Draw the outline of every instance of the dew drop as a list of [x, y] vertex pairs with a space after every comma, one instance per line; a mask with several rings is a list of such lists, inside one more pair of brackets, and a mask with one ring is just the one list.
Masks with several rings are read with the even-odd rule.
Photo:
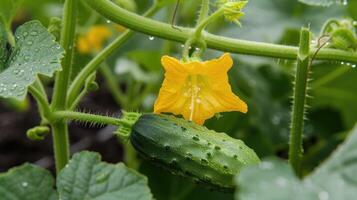
[[276, 180], [276, 183], [278, 187], [285, 187], [286, 186], [287, 180], [286, 179], [282, 177], [278, 177]]
[[17, 84], [13, 84], [11, 89], [12, 91], [16, 89], [18, 86]]
[[265, 161], [263, 161], [262, 163], [261, 161], [260, 167], [261, 169], [266, 170], [272, 169], [274, 167], [273, 163]]
[[348, 0], [342, 0], [342, 5], [346, 6], [347, 4], [348, 6]]
[[37, 35], [37, 31], [32, 31], [30, 34], [30, 35], [35, 36]]
[[354, 64], [350, 67], [355, 68], [356, 66], [356, 64]]
[[149, 36], [149, 40], [152, 41], [156, 38], [153, 36]]
[[328, 200], [329, 198], [329, 193], [325, 191], [323, 191], [318, 194], [319, 198], [319, 200]]
[[28, 41], [27, 43], [28, 45], [32, 45], [34, 43], [32, 41]]
[[27, 187], [28, 186], [28, 182], [22, 182], [22, 184], [21, 184], [23, 187]]
[[106, 24], [107, 22], [108, 24], [112, 22], [110, 20], [106, 20]]
[[25, 31], [24, 33], [23, 31], [23, 35], [25, 38], [28, 34], [29, 33]]
[[185, 45], [183, 44], [181, 44], [181, 46], [183, 49]]

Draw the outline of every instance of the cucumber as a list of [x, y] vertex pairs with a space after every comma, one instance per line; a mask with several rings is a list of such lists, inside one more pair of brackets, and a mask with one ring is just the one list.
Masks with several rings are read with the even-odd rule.
[[137, 120], [131, 129], [129, 137], [132, 145], [140, 155], [165, 168], [175, 174], [191, 178], [198, 183], [203, 183], [214, 188], [225, 190], [232, 190], [234, 187], [233, 182], [233, 178], [244, 166], [261, 162], [253, 150], [246, 146], [243, 141], [231, 137], [224, 133], [219, 133], [183, 119], [167, 115], [149, 114], [142, 114]]

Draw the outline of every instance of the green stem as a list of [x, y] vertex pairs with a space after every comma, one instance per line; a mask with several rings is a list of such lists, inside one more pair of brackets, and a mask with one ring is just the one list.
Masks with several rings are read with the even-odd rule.
[[[60, 44], [65, 50], [66, 54], [62, 61], [62, 71], [57, 74], [55, 83], [52, 106], [53, 111], [56, 111], [66, 109], [67, 103], [67, 90], [69, 83], [70, 76], [72, 65], [73, 47], [75, 38], [76, 18], [77, 4], [78, 0], [66, 0], [64, 5], [63, 16], [62, 23], [63, 21]], [[59, 122], [52, 123], [53, 137], [54, 149], [56, 165], [56, 170], [57, 174], [63, 169], [68, 162], [70, 153], [69, 146], [68, 127], [66, 121], [61, 121]]]
[[42, 95], [47, 97], [47, 94], [43, 84], [40, 78], [38, 77], [37, 77], [35, 82], [34, 82], [33, 86], [37, 89], [42, 93]]
[[298, 57], [297, 61], [297, 65], [294, 90], [293, 101], [292, 113], [291, 120], [290, 141], [289, 146], [289, 163], [291, 164], [297, 175], [301, 176], [301, 163], [303, 152], [303, 145], [302, 147], [303, 139], [304, 118], [306, 101], [308, 83], [308, 79], [310, 59], [310, 50], [311, 32], [306, 28], [302, 28], [300, 36], [300, 45]]
[[44, 120], [51, 116], [51, 111], [50, 106], [47, 99], [47, 96], [43, 95], [36, 87], [32, 86], [30, 86], [29, 89], [29, 91], [31, 94], [35, 99], [37, 103], [40, 113], [42, 120]]
[[[199, 41], [202, 43], [202, 41], [204, 41], [204, 39], [202, 39], [202, 33], [205, 28], [208, 24], [224, 14], [224, 12], [223, 8], [221, 8], [208, 17], [204, 17], [201, 14], [200, 16], [197, 24], [193, 34], [189, 37], [185, 44], [183, 51], [183, 59], [184, 61], [188, 61], [189, 59], [189, 53], [192, 43]], [[203, 43], [205, 44], [201, 45], [201, 53], [203, 52], [205, 47], [206, 47], [206, 43], [204, 42]], [[204, 10], [203, 13], [206, 16], [207, 14]], [[207, 1], [203, 0], [203, 4], [206, 3], [206, 2]], [[204, 6], [206, 5], [202, 5], [203, 10], [204, 8]]]
[[69, 83], [70, 76], [72, 64], [73, 48], [74, 43], [75, 39], [76, 17], [77, 5], [77, 0], [66, 0], [64, 7], [63, 21], [60, 44], [65, 50], [66, 54], [62, 61], [62, 71], [57, 74], [55, 84], [52, 106], [55, 110], [61, 110], [66, 108], [67, 104], [66, 97], [67, 99], [67, 90]]
[[87, 89], [83, 89], [78, 95], [75, 100], [74, 100], [69, 108], [70, 111], [71, 109], [71, 111], [76, 109], [76, 108], [85, 95], [89, 92], [88, 91]]
[[[108, 0], [91, 0], [86, 2], [90, 7], [102, 15], [114, 22], [130, 28], [130, 29], [154, 36], [183, 43], [189, 38], [194, 30], [182, 27], [172, 28], [170, 24], [160, 22], [140, 16], [136, 14], [126, 11]], [[218, 36], [206, 33], [205, 38], [208, 47], [213, 49], [235, 53], [279, 58], [286, 59], [296, 59], [298, 51], [297, 47], [258, 42], [247, 41]], [[357, 63], [357, 55], [356, 53], [333, 49], [322, 49], [316, 57], [317, 60], [332, 60], [349, 62], [353, 63]], [[311, 53], [314, 52], [313, 48]]]
[[64, 120], [62, 119], [69, 120], [75, 120], [84, 122], [88, 122], [100, 124], [113, 125], [118, 126], [122, 125], [131, 127], [132, 125], [127, 123], [125, 120], [118, 118], [111, 117], [98, 115], [93, 114], [85, 113], [70, 111], [58, 111], [54, 113], [53, 114], [53, 118], [56, 120]]
[[11, 47], [15, 47], [16, 44], [14, 35], [13, 34], [11, 30], [12, 29], [8, 29], [6, 30], [7, 34], [8, 41], [11, 46]]
[[[110, 44], [104, 49], [86, 65], [76, 77], [72, 83], [69, 89], [68, 94], [68, 102], [70, 106], [73, 101], [74, 101], [76, 97], [84, 83], [87, 77], [99, 68], [101, 63], [105, 60], [116, 50], [130, 38], [134, 33], [135, 32], [131, 30], [127, 30], [119, 36]], [[158, 11], [158, 5], [159, 4], [155, 3], [154, 4], [144, 15], [145, 16], [151, 16]]]
[[102, 75], [103, 76], [108, 88], [110, 91], [114, 99], [118, 105], [122, 106], [126, 105], [127, 101], [121, 90], [118, 86], [119, 85], [116, 80], [108, 65], [107, 64], [103, 64], [100, 68], [99, 70]]
[[199, 24], [208, 17], [209, 13], [209, 2], [210, 4], [209, 0], [202, 0], [200, 13], [199, 16], [198, 21], [197, 19], [197, 24]]
[[69, 143], [68, 128], [66, 122], [62, 122], [60, 123], [56, 123], [52, 124], [52, 131], [54, 148], [55, 160], [56, 168], [56, 172], [58, 175], [60, 171], [67, 165], [69, 158], [70, 151], [69, 148]]
[[198, 24], [197, 25], [195, 29], [194, 35], [196, 36], [194, 37], [201, 37], [202, 32], [208, 24], [215, 20], [216, 19], [220, 17], [224, 14], [224, 10], [225, 9], [221, 8], [215, 12], [211, 15], [203, 20]]

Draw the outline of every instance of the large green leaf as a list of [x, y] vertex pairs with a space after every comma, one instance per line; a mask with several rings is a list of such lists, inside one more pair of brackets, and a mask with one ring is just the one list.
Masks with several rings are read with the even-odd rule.
[[356, 125], [351, 134], [345, 142], [345, 143], [338, 148], [327, 161], [326, 161], [319, 167], [315, 171], [312, 175], [308, 177], [306, 181], [310, 185], [315, 185], [319, 190], [323, 190], [327, 197], [327, 193], [331, 200], [340, 200], [356, 199], [357, 189], [357, 178], [356, 174], [357, 170], [357, 127]]
[[54, 41], [54, 37], [47, 32], [46, 28], [41, 25], [39, 21], [32, 21], [26, 23], [18, 28], [15, 34], [16, 45], [12, 50], [10, 57], [7, 60], [5, 67], [6, 69], [0, 73], [0, 96], [5, 98], [12, 97], [19, 99], [23, 99], [27, 92], [27, 87], [34, 82], [38, 74], [43, 74], [48, 76], [52, 76], [54, 72], [61, 69], [60, 61], [63, 55], [64, 51], [59, 44]]
[[269, 159], [264, 161], [258, 166], [253, 167], [244, 169], [244, 173], [242, 173], [235, 179], [238, 184], [238, 188], [236, 195], [236, 199], [243, 200], [262, 200], [260, 199], [269, 200], [303, 200], [316, 200], [318, 199], [315, 191], [310, 188], [304, 186], [300, 181], [294, 174], [293, 170], [289, 167], [287, 163], [276, 159]]
[[308, 5], [317, 6], [330, 6], [334, 4], [340, 4], [347, 5], [348, 1], [349, 0], [299, 0], [299, 1]]
[[36, 166], [29, 164], [25, 164], [21, 166], [14, 168], [10, 170], [6, 173], [0, 174], [0, 199], [3, 200], [53, 200], [57, 199], [57, 195], [54, 189], [54, 180], [50, 173], [46, 170]]
[[8, 29], [10, 28], [11, 22], [16, 13], [16, 12], [23, 1], [24, 0], [1, 0], [0, 3], [0, 23], [2, 22], [6, 27]]
[[147, 178], [128, 168], [123, 164], [119, 164], [115, 165], [102, 162], [99, 154], [90, 152], [82, 152], [74, 155], [67, 167], [62, 170], [58, 177], [57, 182], [58, 191], [61, 199], [64, 200], [116, 200], [120, 199], [131, 200], [152, 200], [152, 195], [147, 185]]
[[357, 193], [357, 179], [355, 174], [357, 170], [357, 125], [350, 136], [340, 148], [324, 163], [313, 173], [300, 181], [294, 174], [289, 165], [285, 162], [274, 159], [264, 161], [259, 165], [243, 169], [240, 175], [236, 177], [236, 182], [239, 188], [236, 193], [236, 199], [245, 200], [260, 200], [258, 199], [272, 200], [295, 199], [314, 200], [318, 199], [323, 200], [354, 200]]

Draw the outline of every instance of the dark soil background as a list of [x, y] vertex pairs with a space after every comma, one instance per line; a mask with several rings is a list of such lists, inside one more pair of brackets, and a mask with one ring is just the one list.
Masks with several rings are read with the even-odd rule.
[[[53, 156], [52, 141], [51, 135], [48, 135], [44, 141], [33, 141], [27, 138], [26, 131], [31, 128], [39, 125], [40, 120], [36, 105], [33, 99], [29, 96], [31, 104], [29, 108], [26, 112], [16, 112], [12, 110], [0, 101], [0, 172], [7, 171], [9, 168], [20, 165], [25, 162], [33, 163], [51, 170], [53, 173], [55, 168]], [[99, 152], [102, 156], [104, 161], [115, 163], [122, 160], [122, 149], [120, 144], [113, 134], [115, 127], [90, 127], [90, 125], [73, 122], [70, 126], [70, 131], [71, 153], [83, 150], [87, 150]], [[104, 85], [99, 84], [103, 86], [97, 91], [86, 96], [82, 101], [78, 110], [94, 113], [108, 114], [115, 116], [120, 116], [120, 109], [112, 99], [110, 94], [106, 89]]]

